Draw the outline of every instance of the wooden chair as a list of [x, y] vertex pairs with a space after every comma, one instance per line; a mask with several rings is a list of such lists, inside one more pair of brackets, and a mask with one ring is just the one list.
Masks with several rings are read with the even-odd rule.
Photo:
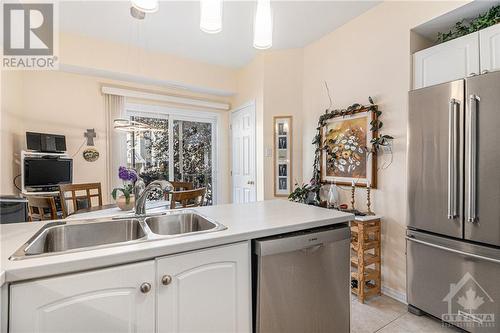
[[[187, 182], [177, 181], [174, 181], [170, 182], [174, 188], [174, 191], [179, 191], [192, 190], [194, 187], [193, 183]], [[171, 197], [171, 192], [165, 192], [164, 194], [164, 198], [165, 200], [169, 200], [169, 197]]]
[[57, 214], [57, 210], [54, 197], [50, 197], [36, 196], [32, 195], [27, 197], [28, 201], [28, 208], [29, 220], [30, 222], [37, 221], [50, 220], [54, 220], [58, 218]]
[[170, 205], [170, 209], [180, 208], [184, 208], [201, 206], [203, 205], [206, 191], [206, 188], [201, 188], [197, 189], [184, 191], [177, 191], [171, 192], [172, 195]]
[[187, 182], [177, 181], [174, 181], [170, 182], [173, 186], [174, 187], [174, 191], [180, 191], [193, 190], [194, 188], [194, 187], [193, 183]]
[[[89, 208], [93, 206], [92, 202], [92, 198], [97, 198], [98, 206], [102, 206], [102, 198], [101, 183], [84, 183], [82, 184], [65, 184], [59, 186], [61, 205], [63, 213], [64, 218], [75, 212], [80, 209]], [[72, 203], [72, 211], [70, 212], [67, 202], [69, 201]], [[91, 191], [95, 191], [97, 193], [91, 193]], [[70, 195], [66, 196], [68, 192]], [[84, 194], [78, 194], [82, 192]]]

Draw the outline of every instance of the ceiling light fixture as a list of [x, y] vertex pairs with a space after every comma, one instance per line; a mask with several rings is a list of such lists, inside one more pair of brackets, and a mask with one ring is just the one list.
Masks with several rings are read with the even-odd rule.
[[222, 0], [200, 0], [200, 29], [205, 32], [213, 34], [218, 33], [222, 31], [222, 11], [223, 5]]
[[159, 10], [159, 0], [131, 0], [131, 5], [139, 11], [146, 13], [153, 13]]
[[273, 29], [272, 14], [270, 0], [258, 0], [257, 4], [257, 8], [255, 17], [254, 28], [254, 39], [253, 44], [255, 48], [260, 49], [267, 49], [272, 47], [272, 39]]

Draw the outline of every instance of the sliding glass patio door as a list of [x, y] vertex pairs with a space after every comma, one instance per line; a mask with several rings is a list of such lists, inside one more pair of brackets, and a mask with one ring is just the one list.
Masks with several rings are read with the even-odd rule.
[[[156, 113], [149, 110], [151, 106], [135, 106], [127, 108], [127, 113], [131, 119], [150, 125], [155, 130], [129, 133], [127, 140], [127, 158], [128, 166], [137, 170], [140, 176], [148, 183], [157, 179], [162, 179], [173, 181], [191, 182], [197, 188], [205, 187], [207, 189], [206, 204], [210, 205], [216, 203], [216, 176], [215, 171], [216, 151], [216, 136], [217, 118], [214, 114], [202, 112], [176, 112], [166, 109], [156, 109]], [[161, 199], [161, 193], [151, 195], [151, 199]]]
[[212, 205], [212, 197], [213, 187], [212, 175], [213, 171], [212, 164], [212, 149], [213, 145], [212, 136], [212, 124], [205, 122], [173, 119], [173, 173], [175, 181], [176, 180], [194, 183], [195, 188], [205, 187], [207, 190], [207, 203]]

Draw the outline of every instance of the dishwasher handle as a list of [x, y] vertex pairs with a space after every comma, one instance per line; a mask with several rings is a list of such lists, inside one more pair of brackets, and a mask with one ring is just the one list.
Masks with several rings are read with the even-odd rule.
[[291, 234], [287, 236], [272, 237], [255, 241], [255, 254], [259, 256], [266, 256], [297, 251], [301, 251], [305, 253], [311, 253], [315, 252], [329, 243], [350, 239], [350, 229], [348, 225], [341, 225], [343, 226], [331, 227]]

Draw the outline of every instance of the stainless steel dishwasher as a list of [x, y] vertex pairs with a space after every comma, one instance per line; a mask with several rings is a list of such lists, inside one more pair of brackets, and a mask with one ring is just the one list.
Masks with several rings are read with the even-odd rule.
[[341, 224], [257, 240], [254, 241], [254, 328], [257, 333], [332, 333], [348, 333], [350, 328], [350, 297], [349, 274], [350, 231], [348, 224]]

